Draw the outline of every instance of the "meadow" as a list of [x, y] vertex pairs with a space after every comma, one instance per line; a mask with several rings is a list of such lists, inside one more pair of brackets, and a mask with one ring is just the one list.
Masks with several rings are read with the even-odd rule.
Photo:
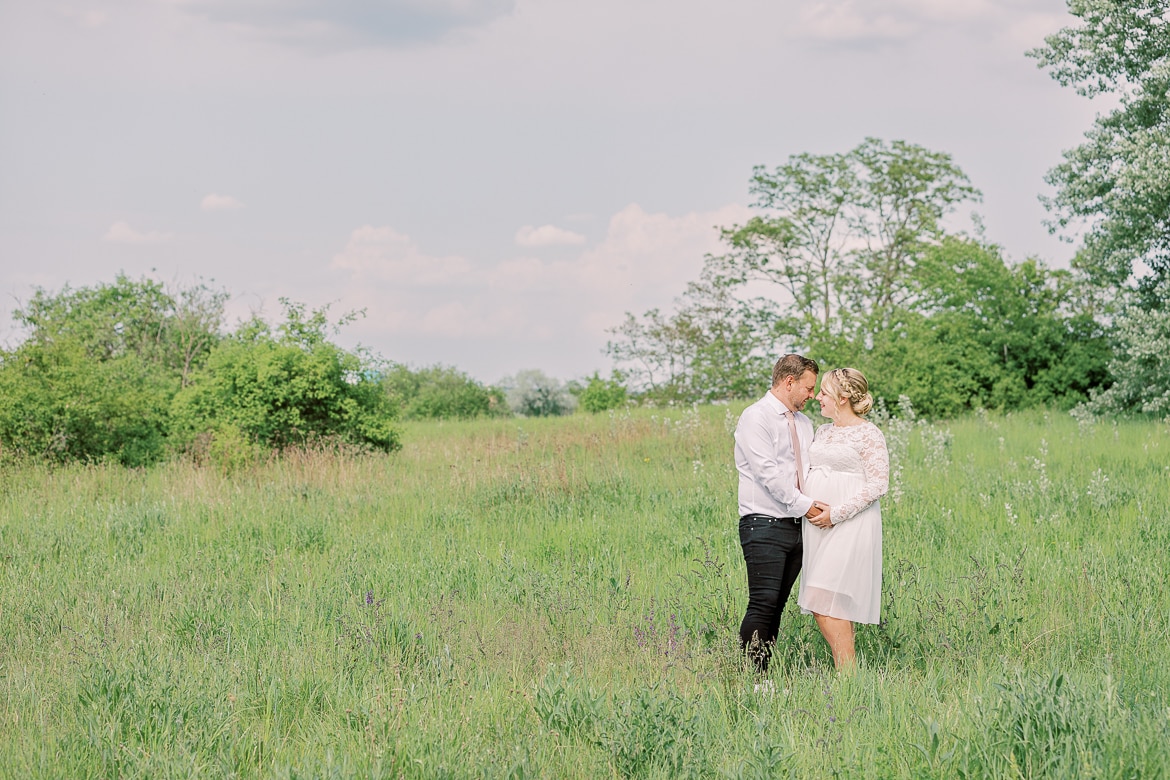
[[403, 425], [403, 451], [373, 456], [309, 450], [229, 473], [177, 461], [143, 471], [103, 465], [54, 468], [7, 464], [0, 471], [0, 772], [5, 778], [506, 778], [733, 778], [1170, 777], [1170, 423], [1078, 420], [1060, 412], [979, 416], [931, 424], [902, 415], [880, 419], [893, 453], [894, 485], [884, 501], [883, 625], [858, 630], [859, 671], [839, 677], [811, 620], [789, 603], [772, 671], [775, 693], [758, 693], [735, 645], [747, 591], [738, 541], [730, 432], [742, 404], [565, 417]]

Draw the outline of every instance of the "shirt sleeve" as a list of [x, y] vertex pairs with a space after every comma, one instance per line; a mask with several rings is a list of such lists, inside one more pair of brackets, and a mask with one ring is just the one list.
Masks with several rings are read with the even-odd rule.
[[861, 490], [848, 500], [831, 508], [831, 523], [836, 525], [853, 517], [886, 494], [889, 486], [889, 457], [884, 437], [876, 426], [867, 426], [858, 445], [863, 465], [864, 480]]

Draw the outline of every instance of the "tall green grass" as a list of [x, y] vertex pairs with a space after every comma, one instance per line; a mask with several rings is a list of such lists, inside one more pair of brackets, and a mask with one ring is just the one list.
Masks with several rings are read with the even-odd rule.
[[730, 432], [739, 406], [563, 418], [407, 425], [400, 454], [356, 458], [308, 451], [231, 475], [174, 463], [143, 472], [102, 466], [59, 469], [7, 466], [0, 476], [0, 771], [3, 777], [728, 777], [980, 777], [1157, 778], [1170, 776], [1170, 427], [1138, 422], [1084, 424], [1059, 414], [974, 417], [936, 426], [903, 417], [881, 420], [893, 451], [896, 484], [885, 501], [884, 625], [859, 629], [860, 672], [838, 678], [814, 625], [790, 604], [782, 626], [771, 695], [757, 693], [734, 643], [747, 592], [738, 542]]

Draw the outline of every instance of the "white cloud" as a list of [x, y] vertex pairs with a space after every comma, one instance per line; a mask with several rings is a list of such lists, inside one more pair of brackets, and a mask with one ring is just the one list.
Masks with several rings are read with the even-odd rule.
[[532, 247], [578, 245], [584, 244], [586, 240], [585, 236], [553, 225], [546, 225], [539, 227], [527, 225], [520, 228], [515, 235], [515, 243], [521, 246]]
[[605, 238], [595, 246], [582, 248], [575, 256], [551, 261], [530, 255], [512, 257], [489, 265], [457, 257], [434, 257], [423, 250], [410, 237], [389, 227], [364, 226], [352, 232], [346, 248], [332, 259], [331, 269], [350, 272], [345, 305], [368, 310], [366, 337], [385, 342], [403, 338], [474, 342], [505, 339], [514, 344], [542, 345], [586, 341], [599, 351], [606, 341], [605, 329], [619, 324], [626, 310], [640, 313], [651, 307], [669, 308], [688, 282], [698, 278], [706, 254], [721, 250], [718, 227], [745, 221], [750, 215], [748, 208], [736, 205], [678, 216], [648, 211], [633, 203], [611, 217]]
[[201, 209], [205, 211], [231, 210], [244, 208], [244, 204], [236, 198], [231, 196], [213, 193], [205, 196], [201, 202]]
[[154, 244], [167, 242], [173, 238], [173, 234], [161, 232], [140, 232], [133, 229], [124, 221], [113, 223], [104, 236], [104, 240], [117, 243], [140, 244]]
[[466, 260], [456, 256], [440, 257], [424, 254], [410, 237], [386, 226], [378, 227], [367, 225], [353, 230], [344, 250], [332, 258], [331, 268], [351, 271], [355, 279], [384, 281], [406, 286], [429, 287], [460, 286], [471, 282], [472, 268]]

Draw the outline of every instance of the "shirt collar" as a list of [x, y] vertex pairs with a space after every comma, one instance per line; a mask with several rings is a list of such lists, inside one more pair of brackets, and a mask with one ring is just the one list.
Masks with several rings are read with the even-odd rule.
[[794, 410], [791, 410], [769, 390], [766, 394], [764, 399], [769, 403], [770, 407], [778, 413], [783, 415], [790, 411], [793, 411], [794, 415], [798, 413]]

